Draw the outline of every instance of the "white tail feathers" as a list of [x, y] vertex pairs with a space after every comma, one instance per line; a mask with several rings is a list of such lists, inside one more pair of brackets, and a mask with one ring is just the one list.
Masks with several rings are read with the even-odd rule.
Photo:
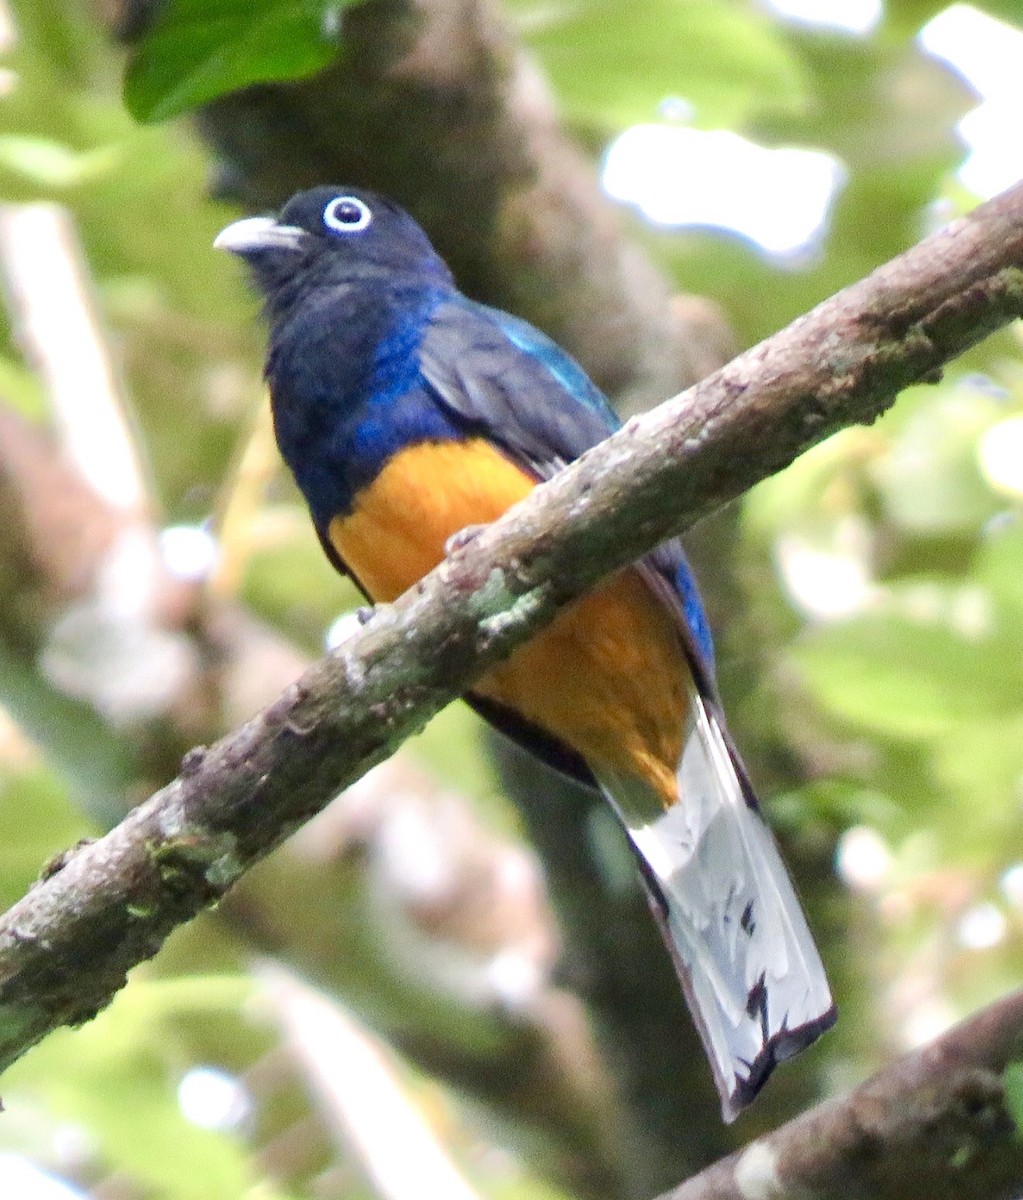
[[600, 784], [622, 818], [640, 858], [651, 901], [674, 960], [721, 1095], [725, 1120], [731, 1120], [756, 1095], [775, 1065], [805, 1047], [834, 1022], [836, 1013], [820, 957], [782, 859], [715, 715], [694, 689], [678, 777], [679, 802], [667, 810], [645, 782], [593, 768]]

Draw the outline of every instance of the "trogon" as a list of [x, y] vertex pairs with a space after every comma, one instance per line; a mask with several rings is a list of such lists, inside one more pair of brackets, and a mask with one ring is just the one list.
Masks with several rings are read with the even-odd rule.
[[[494, 520], [535, 487], [619, 426], [607, 400], [568, 354], [525, 321], [466, 298], [418, 225], [402, 208], [367, 190], [319, 187], [294, 196], [277, 218], [251, 217], [228, 226], [215, 244], [244, 258], [265, 301], [270, 333], [266, 371], [279, 447], [307, 502], [325, 553], [373, 601], [392, 601], [443, 559], [447, 545], [462, 531]], [[672, 540], [564, 610], [551, 625], [478, 680], [468, 699], [488, 720], [549, 762], [602, 792], [626, 829], [712, 1068], [727, 1120], [753, 1098], [776, 1064], [806, 1046], [834, 1021], [835, 1010], [817, 948], [724, 720], [716, 684], [711, 636], [681, 545]]]

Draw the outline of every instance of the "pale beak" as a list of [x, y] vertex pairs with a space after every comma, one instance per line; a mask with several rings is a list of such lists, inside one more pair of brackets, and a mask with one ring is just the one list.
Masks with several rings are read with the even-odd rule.
[[214, 248], [227, 250], [242, 256], [269, 250], [300, 250], [307, 235], [300, 227], [280, 224], [271, 217], [249, 217], [237, 221], [227, 226], [218, 234], [213, 243]]

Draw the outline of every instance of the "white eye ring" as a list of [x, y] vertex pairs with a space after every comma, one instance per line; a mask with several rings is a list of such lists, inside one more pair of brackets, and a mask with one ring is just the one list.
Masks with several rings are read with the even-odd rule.
[[[364, 202], [356, 197], [347, 195], [334, 198], [324, 208], [322, 218], [325, 225], [334, 231], [345, 234], [358, 232], [366, 228], [373, 220], [373, 213]], [[344, 218], [338, 213], [343, 207], [345, 211]], [[343, 219], [354, 217], [355, 219]]]

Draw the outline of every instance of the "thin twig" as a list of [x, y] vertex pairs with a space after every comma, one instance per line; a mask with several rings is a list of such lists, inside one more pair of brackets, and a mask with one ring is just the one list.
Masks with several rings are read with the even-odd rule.
[[352, 1151], [375, 1194], [386, 1200], [414, 1200], [423, 1194], [442, 1196], [455, 1200], [477, 1200], [478, 1195], [463, 1176], [398, 1079], [374, 1038], [335, 1002], [322, 995], [288, 971], [266, 961], [256, 970], [282, 1033], [318, 1103], [320, 1113], [335, 1139]]
[[110, 356], [92, 294], [91, 281], [81, 253], [72, 218], [66, 210], [55, 204], [0, 205], [0, 261], [20, 339], [45, 383], [51, 410], [63, 446], [85, 480], [107, 504], [142, 518], [152, 508], [147, 483], [132, 435], [120, 384]]

